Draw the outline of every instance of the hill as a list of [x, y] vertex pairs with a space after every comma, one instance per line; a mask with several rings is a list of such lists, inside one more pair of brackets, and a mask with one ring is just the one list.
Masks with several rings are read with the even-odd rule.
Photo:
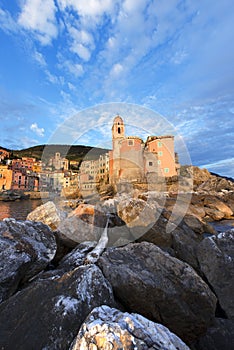
[[69, 160], [80, 161], [86, 156], [87, 159], [96, 159], [102, 154], [106, 153], [108, 151], [107, 149], [97, 148], [89, 146], [79, 145], [40, 145], [18, 150], [11, 150], [13, 157], [19, 157], [17, 158], [28, 157], [32, 157], [37, 159], [41, 159], [44, 151], [43, 157], [46, 156], [46, 158], [52, 157], [56, 152], [60, 153], [62, 157], [66, 157]]

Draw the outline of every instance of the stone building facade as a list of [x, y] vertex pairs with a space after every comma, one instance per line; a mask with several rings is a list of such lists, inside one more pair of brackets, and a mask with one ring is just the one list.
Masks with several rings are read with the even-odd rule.
[[125, 126], [123, 120], [120, 116], [116, 116], [113, 122], [112, 131], [112, 141], [113, 149], [109, 152], [110, 158], [110, 174], [109, 172], [110, 183], [115, 184], [123, 182], [142, 183], [152, 182], [156, 183], [162, 179], [177, 176], [177, 171], [179, 166], [176, 162], [174, 147], [174, 136], [150, 136], [149, 135], [145, 143], [141, 138], [134, 136], [125, 136]]
[[56, 170], [62, 170], [67, 171], [69, 168], [69, 161], [65, 158], [61, 157], [60, 153], [58, 152], [56, 152], [54, 156], [50, 159], [49, 164], [49, 166], [53, 167], [55, 171]]
[[122, 183], [143, 184], [152, 184], [152, 189], [157, 189], [157, 185], [162, 181], [177, 176], [179, 166], [178, 159], [175, 154], [174, 147], [174, 136], [148, 136], [146, 143], [140, 138], [136, 136], [125, 136], [125, 126], [123, 120], [119, 115], [114, 118], [112, 129], [112, 150], [102, 155], [96, 160], [85, 160], [81, 163], [79, 171], [79, 189], [83, 195], [87, 195], [96, 191], [100, 183], [111, 184], [115, 186]]

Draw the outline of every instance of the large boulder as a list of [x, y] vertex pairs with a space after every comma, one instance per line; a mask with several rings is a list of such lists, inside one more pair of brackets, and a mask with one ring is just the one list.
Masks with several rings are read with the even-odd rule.
[[28, 214], [27, 219], [28, 220], [32, 221], [41, 222], [49, 226], [52, 230], [56, 230], [58, 227], [63, 218], [64, 218], [61, 212], [57, 208], [53, 201], [49, 201], [44, 204], [38, 207]]
[[[187, 223], [191, 225], [194, 228], [196, 225], [198, 233], [189, 227], [183, 219], [178, 223], [168, 222], [171, 217], [171, 213], [165, 209], [161, 210], [161, 214], [153, 226], [136, 241], [139, 242], [143, 242], [145, 241], [153, 243], [163, 249], [169, 252], [173, 255], [189, 264], [194, 268], [198, 269], [198, 264], [197, 260], [196, 251], [197, 246], [203, 238], [200, 231], [203, 224], [197, 223], [196, 217], [194, 220], [189, 218], [187, 219]], [[170, 230], [167, 228], [170, 227]]]
[[186, 342], [190, 342], [205, 332], [214, 317], [216, 305], [216, 298], [207, 285], [188, 264], [184, 263], [164, 252], [158, 247], [150, 243], [145, 242], [137, 244], [130, 244], [121, 248], [110, 248], [103, 254], [98, 263], [102, 270], [105, 276], [110, 282], [117, 298], [129, 311], [138, 313], [156, 322], [162, 323]]
[[50, 261], [54, 258], [56, 251], [56, 243], [54, 234], [49, 227], [39, 222], [21, 221], [17, 221], [14, 219], [4, 219], [0, 224], [0, 302], [12, 295], [17, 289], [19, 285], [25, 282], [42, 270], [46, 268]]
[[234, 338], [234, 321], [232, 320], [224, 319], [220, 318], [216, 318], [214, 323], [212, 325], [207, 331], [205, 335], [200, 338], [196, 343], [192, 349], [197, 350], [233, 350]]
[[156, 201], [147, 201], [138, 198], [126, 197], [119, 201], [117, 205], [117, 213], [120, 218], [125, 222], [131, 233], [134, 237], [136, 239], [140, 237], [152, 227], [157, 220], [161, 213], [156, 209], [158, 209], [158, 205]]
[[63, 242], [69, 246], [73, 247], [82, 242], [87, 241], [92, 241], [97, 240], [97, 236], [94, 229], [95, 207], [90, 204], [84, 204], [82, 203], [74, 210], [62, 221], [60, 223], [58, 229], [58, 233], [60, 238]]
[[115, 306], [111, 287], [98, 267], [94, 265], [86, 265], [77, 268], [62, 275], [36, 281], [4, 302], [0, 306], [0, 317], [1, 321], [0, 334], [0, 348], [6, 350], [11, 350], [17, 348], [17, 350], [46, 349], [51, 350], [57, 349], [62, 350], [67, 350], [75, 337], [80, 326], [92, 309], [103, 304]]
[[204, 206], [222, 213], [222, 218], [229, 219], [231, 219], [233, 215], [231, 208], [229, 208], [229, 206], [222, 201], [220, 199], [213, 196], [207, 196], [204, 200]]
[[189, 350], [185, 343], [174, 334], [170, 332], [167, 328], [160, 324], [152, 322], [138, 314], [123, 313], [116, 309], [106, 306], [102, 306], [94, 309], [87, 318], [80, 329], [78, 335], [70, 349], [71, 350], [89, 350], [91, 347], [96, 350], [107, 349], [132, 349], [145, 350], [149, 349], [168, 350]]
[[213, 289], [218, 298], [221, 307], [225, 312], [228, 317], [234, 319], [234, 301], [233, 297], [234, 285], [234, 229], [229, 230], [224, 233], [220, 233], [216, 236], [208, 237], [203, 240], [198, 247], [197, 251], [197, 255], [201, 270], [204, 274], [207, 280]]

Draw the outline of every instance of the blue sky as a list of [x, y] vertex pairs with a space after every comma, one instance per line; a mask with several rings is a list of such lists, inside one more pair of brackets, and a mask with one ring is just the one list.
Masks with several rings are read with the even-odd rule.
[[[206, 167], [211, 171], [234, 177], [234, 44], [234, 1], [188, 0], [121, 0], [0, 0], [0, 118], [1, 122], [0, 145], [15, 149], [50, 142], [57, 130], [65, 129], [72, 119], [72, 133], [82, 131], [84, 137], [77, 140], [71, 135], [71, 141], [95, 145], [95, 121], [103, 119], [106, 125], [119, 111], [117, 102], [141, 106], [155, 112], [155, 126], [158, 121], [158, 116], [162, 116], [176, 133], [182, 137], [186, 145], [193, 164]], [[143, 130], [156, 129], [147, 120], [146, 115], [142, 115], [134, 119]], [[92, 108], [101, 114], [93, 113], [93, 125], [84, 110]], [[105, 103], [111, 103], [112, 109], [105, 115]], [[97, 141], [104, 144], [109, 136], [103, 132], [103, 140]], [[102, 105], [101, 109], [92, 106]], [[87, 134], [90, 127], [94, 129]]]

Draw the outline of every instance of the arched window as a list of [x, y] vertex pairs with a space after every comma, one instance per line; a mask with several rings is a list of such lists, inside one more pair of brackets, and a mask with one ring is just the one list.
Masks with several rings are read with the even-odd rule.
[[119, 126], [118, 128], [118, 134], [122, 133], [121, 132], [121, 128]]

